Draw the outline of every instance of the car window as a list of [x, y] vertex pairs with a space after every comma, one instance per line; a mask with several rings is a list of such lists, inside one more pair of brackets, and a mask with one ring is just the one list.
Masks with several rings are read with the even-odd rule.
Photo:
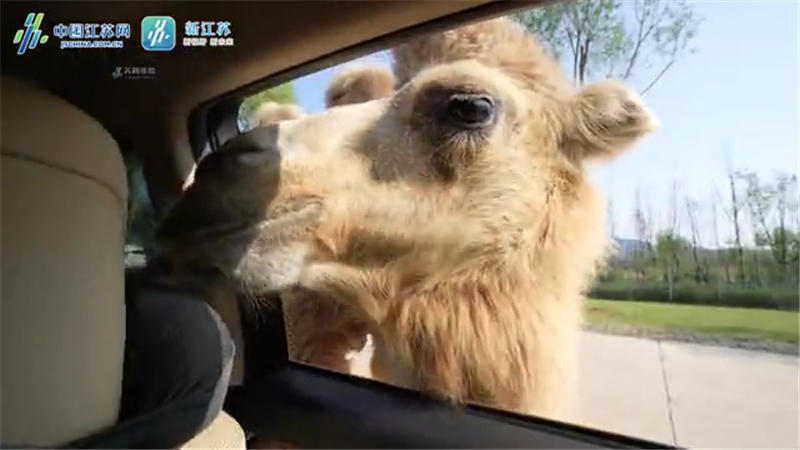
[[[528, 412], [550, 411], [548, 401], [572, 405], [557, 419], [690, 448], [798, 447], [798, 281], [800, 252], [797, 171], [798, 75], [797, 4], [783, 2], [726, 2], [626, 0], [560, 2], [510, 17], [540, 39], [576, 91], [561, 105], [586, 118], [589, 129], [561, 121], [569, 147], [558, 162], [542, 159], [548, 144], [523, 141], [548, 132], [541, 114], [522, 115], [525, 108], [540, 112], [552, 99], [545, 88], [535, 95], [519, 94], [538, 79], [467, 64], [452, 69], [488, 99], [465, 92], [458, 104], [453, 96], [423, 97], [424, 81], [410, 86], [381, 81], [394, 64], [391, 49], [349, 61], [259, 93], [243, 102], [239, 119], [241, 130], [392, 95], [400, 88], [394, 108], [420, 115], [416, 126], [403, 121], [404, 133], [391, 132], [397, 110], [384, 113], [381, 129], [345, 142], [380, 160], [370, 160], [373, 182], [398, 183], [417, 175], [409, 189], [465, 185], [467, 179], [491, 180], [496, 189], [479, 200], [467, 196], [428, 211], [430, 225], [405, 221], [399, 203], [395, 229], [434, 243], [462, 242], [436, 264], [406, 269], [394, 292], [369, 292], [389, 307], [379, 323], [363, 323], [344, 312], [342, 302], [311, 306], [301, 293], [285, 294], [284, 306], [307, 322], [287, 320], [293, 356], [297, 361], [437, 392], [466, 392], [495, 406], [518, 405], [521, 395], [545, 398]], [[424, 115], [446, 102], [460, 111], [450, 113], [450, 127], [472, 118], [472, 125], [491, 127], [478, 119], [498, 113], [497, 123], [460, 152], [445, 152], [456, 144], [439, 133], [436, 147], [415, 126], [434, 134], [438, 115]], [[401, 247], [381, 247], [377, 238], [364, 244], [357, 269], [368, 280], [393, 263], [393, 271], [407, 263], [379, 252], [401, 252]], [[558, 194], [581, 198], [578, 191], [558, 190], [575, 181], [581, 165], [606, 197], [592, 206], [568, 206]], [[590, 279], [583, 301], [578, 281], [563, 290], [556, 287], [592, 270], [589, 234], [608, 239], [607, 263]], [[446, 209], [467, 205], [484, 212], [482, 225], [465, 220], [440, 221], [447, 233], [432, 229]], [[522, 251], [530, 256], [505, 277], [469, 269], [488, 259], [503, 266]], [[414, 173], [414, 165], [401, 165], [406, 153], [436, 161], [429, 173]], [[544, 188], [529, 180], [554, 163], [564, 170]], [[401, 367], [415, 366], [405, 377], [379, 368], [388, 353]], [[465, 85], [433, 66], [427, 75], [452, 88]], [[506, 70], [515, 66], [500, 42], [483, 61], [507, 58]], [[511, 222], [521, 234], [492, 235], [498, 240], [480, 241]], [[492, 305], [478, 324], [471, 308], [477, 301]], [[579, 327], [576, 347], [559, 333], [568, 326]], [[636, 128], [649, 126], [647, 113], [657, 117], [658, 128], [646, 133]], [[520, 296], [528, 302], [527, 316], [514, 313]], [[638, 132], [642, 138], [623, 150], [617, 145]], [[495, 205], [517, 195], [520, 200], [504, 211]], [[409, 317], [430, 315], [429, 330]], [[502, 176], [475, 175], [477, 165]], [[317, 140], [319, 158], [325, 158], [326, 140]], [[490, 256], [479, 251], [506, 239]], [[348, 170], [331, 168], [328, 176], [348, 176]], [[611, 108], [607, 115], [591, 116], [594, 108]], [[520, 61], [531, 61], [535, 53], [519, 52]], [[541, 240], [523, 240], [524, 233], [539, 233]], [[583, 213], [602, 204], [606, 214]], [[561, 377], [576, 377], [571, 388]], [[354, 193], [352, 209], [361, 206]]]
[[155, 217], [140, 160], [133, 153], [127, 153], [124, 158], [126, 166], [126, 172], [128, 183], [128, 216], [125, 251], [126, 257], [126, 266], [137, 266], [144, 265], [148, 255], [152, 255], [155, 247], [154, 237], [155, 223]]

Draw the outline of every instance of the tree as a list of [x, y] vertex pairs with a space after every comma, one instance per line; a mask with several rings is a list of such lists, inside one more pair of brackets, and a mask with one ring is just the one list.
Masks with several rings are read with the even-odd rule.
[[[660, 259], [664, 262], [665, 270], [665, 277], [670, 284], [674, 282], [680, 270], [681, 259], [690, 251], [691, 243], [684, 237], [680, 235], [678, 229], [667, 228], [657, 234], [655, 238], [656, 243], [655, 247]], [[670, 294], [670, 299], [672, 298], [672, 294]]]
[[786, 282], [790, 276], [792, 260], [791, 251], [795, 234], [789, 225], [790, 215], [795, 215], [797, 211], [797, 176], [781, 173], [775, 174], [774, 183], [762, 182], [757, 173], [742, 171], [736, 174], [745, 184], [746, 204], [752, 220], [754, 229], [754, 241], [758, 247], [769, 249], [774, 265], [775, 271], [774, 275], [782, 282]]
[[714, 254], [718, 258], [715, 258], [715, 266], [718, 266], [720, 262], [720, 258], [718, 256], [722, 255], [721, 262], [726, 283], [731, 283], [730, 268], [730, 258], [728, 257], [729, 249], [722, 249], [719, 233], [718, 214], [717, 205], [721, 203], [719, 193], [715, 187], [712, 194], [711, 207], [711, 221], [712, 231], [714, 238]]
[[681, 267], [681, 258], [685, 251], [689, 246], [686, 241], [680, 235], [678, 199], [679, 184], [673, 180], [671, 187], [668, 211], [667, 228], [656, 236], [656, 252], [660, 261], [664, 264], [665, 273], [665, 277], [668, 283], [669, 297], [670, 302], [674, 297], [674, 288], [675, 282]]
[[733, 229], [733, 240], [737, 270], [737, 279], [742, 286], [745, 282], [745, 276], [744, 251], [742, 240], [741, 219], [741, 211], [742, 203], [739, 197], [738, 189], [736, 181], [736, 174], [729, 159], [727, 161], [727, 176], [729, 192], [730, 206], [726, 213]]
[[690, 198], [686, 198], [685, 201], [686, 216], [688, 220], [691, 234], [691, 243], [692, 259], [694, 267], [694, 278], [697, 283], [707, 282], [708, 278], [707, 267], [701, 260], [699, 252], [702, 238], [697, 216], [698, 202]]
[[[768, 223], [773, 204], [774, 196], [773, 188], [767, 184], [762, 183], [758, 174], [753, 172], [737, 171], [736, 175], [738, 179], [744, 182], [745, 188], [745, 204], [750, 220], [753, 231], [753, 238], [755, 246], [759, 249], [774, 249], [774, 241], [771, 228]], [[762, 270], [759, 251], [752, 252], [754, 264], [754, 278], [757, 284], [762, 284]]]
[[290, 83], [286, 83], [258, 93], [245, 99], [240, 106], [239, 115], [240, 121], [244, 122], [245, 128], [249, 128], [249, 118], [256, 109], [262, 104], [268, 101], [285, 104], [292, 104], [296, 103], [296, 97], [293, 85]]
[[655, 264], [657, 256], [652, 244], [653, 243], [652, 226], [653, 220], [651, 212], [646, 212], [643, 207], [640, 189], [637, 187], [635, 194], [635, 204], [632, 216], [637, 243], [633, 255], [633, 262], [638, 272], [638, 279], [646, 279], [648, 266]]
[[798, 183], [797, 175], [790, 175], [782, 173], [777, 173], [775, 179], [775, 184], [773, 188], [773, 194], [775, 213], [777, 217], [777, 223], [772, 233], [771, 247], [774, 258], [779, 265], [781, 282], [794, 281], [798, 273], [797, 265], [798, 259], [798, 230], [789, 223], [790, 217], [797, 221], [798, 205], [797, 193]]
[[682, 57], [695, 52], [692, 42], [702, 21], [696, 14], [692, 5], [685, 0], [575, 0], [532, 9], [518, 14], [514, 17], [533, 33], [537, 35], [556, 57], [568, 63], [577, 84], [582, 86], [588, 78], [608, 77], [631, 78], [642, 68], [655, 70], [655, 75], [644, 84], [641, 93], [645, 95]]

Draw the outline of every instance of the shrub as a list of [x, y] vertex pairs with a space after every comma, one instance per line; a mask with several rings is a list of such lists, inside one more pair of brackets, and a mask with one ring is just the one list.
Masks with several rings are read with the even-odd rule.
[[673, 294], [671, 300], [667, 283], [645, 282], [637, 283], [628, 281], [622, 282], [607, 281], [597, 283], [590, 291], [588, 295], [593, 298], [615, 300], [628, 300], [718, 306], [765, 309], [798, 310], [800, 306], [800, 292], [797, 288], [787, 286], [767, 288], [749, 288], [733, 285], [724, 285], [716, 286], [691, 283], [676, 284], [673, 288]]

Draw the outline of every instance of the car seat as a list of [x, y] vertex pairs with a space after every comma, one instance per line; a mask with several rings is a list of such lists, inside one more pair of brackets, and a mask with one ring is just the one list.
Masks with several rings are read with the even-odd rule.
[[[12, 78], [2, 77], [2, 116], [0, 199], [2, 210], [0, 324], [1, 359], [0, 374], [0, 439], [3, 447], [53, 447], [96, 433], [115, 424], [119, 412], [125, 341], [124, 253], [127, 199], [125, 169], [119, 149], [111, 135], [95, 120], [67, 102], [43, 90]], [[245, 448], [244, 433], [234, 420], [223, 413], [184, 448]]]

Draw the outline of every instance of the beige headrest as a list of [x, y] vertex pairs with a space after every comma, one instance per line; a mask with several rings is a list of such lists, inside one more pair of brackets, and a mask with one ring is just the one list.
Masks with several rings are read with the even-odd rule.
[[116, 422], [120, 402], [125, 333], [124, 282], [124, 250], [127, 202], [127, 187], [124, 163], [115, 141], [98, 122], [65, 101], [16, 79], [2, 79], [0, 187], [2, 214], [1, 314], [0, 437], [4, 443], [31, 446], [55, 446], [92, 433]]

